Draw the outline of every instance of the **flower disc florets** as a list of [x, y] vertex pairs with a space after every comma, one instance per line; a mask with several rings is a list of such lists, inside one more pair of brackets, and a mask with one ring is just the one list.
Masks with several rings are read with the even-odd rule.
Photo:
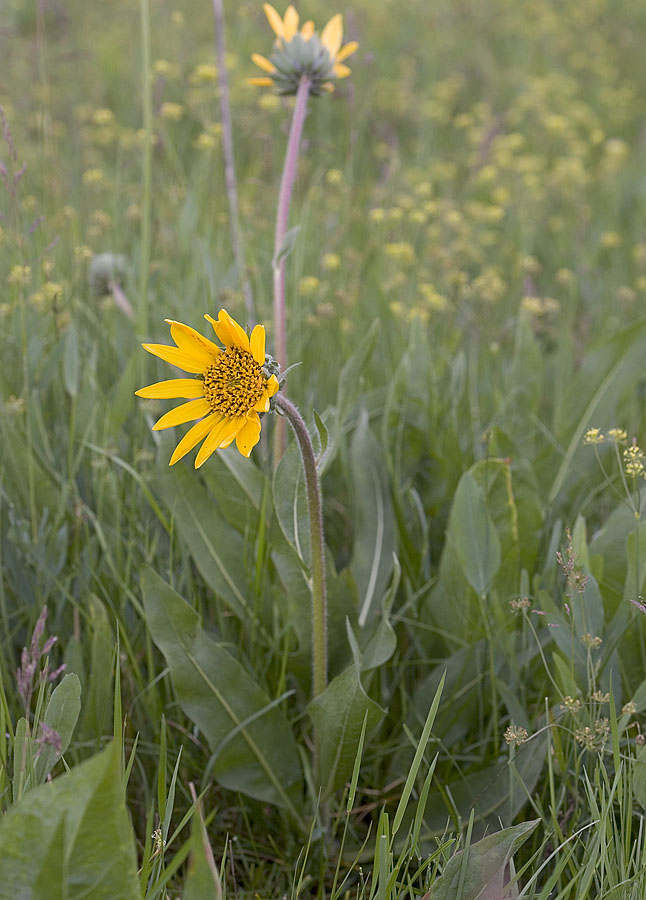
[[214, 412], [219, 412], [226, 416], [236, 416], [243, 415], [251, 411], [262, 395], [264, 384], [261, 366], [256, 363], [250, 352], [229, 346], [206, 370], [203, 377], [204, 383], [204, 396]]

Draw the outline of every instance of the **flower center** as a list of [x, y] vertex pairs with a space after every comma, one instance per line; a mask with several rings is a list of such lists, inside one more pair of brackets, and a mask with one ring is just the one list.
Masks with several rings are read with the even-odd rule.
[[248, 413], [262, 396], [264, 381], [261, 368], [254, 359], [251, 353], [234, 347], [229, 347], [217, 357], [214, 363], [207, 368], [204, 374], [204, 396], [214, 412], [219, 412], [228, 417], [235, 417]]

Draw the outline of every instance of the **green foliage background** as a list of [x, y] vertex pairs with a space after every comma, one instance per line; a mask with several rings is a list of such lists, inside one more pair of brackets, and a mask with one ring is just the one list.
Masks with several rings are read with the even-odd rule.
[[[311, 702], [307, 521], [299, 459], [292, 446], [273, 472], [271, 421], [250, 461], [224, 450], [199, 471], [166, 465], [178, 436], [149, 431], [166, 404], [136, 399], [134, 389], [168, 376], [168, 368], [142, 353], [141, 340], [168, 341], [165, 317], [200, 327], [203, 313], [225, 308], [244, 323], [244, 302], [229, 240], [210, 3], [195, 0], [100, 4], [66, 0], [31, 5], [12, 0], [0, 30], [3, 188], [0, 192], [0, 547], [3, 575], [0, 596], [0, 845], [9, 879], [35, 859], [23, 897], [80, 897], [102, 858], [110, 875], [105, 897], [205, 896], [201, 891], [329, 896], [471, 896], [500, 878], [515, 851], [526, 897], [643, 897], [646, 846], [638, 824], [646, 802], [642, 725], [646, 699], [646, 640], [640, 602], [646, 570], [643, 479], [624, 476], [623, 446], [644, 443], [646, 252], [645, 183], [646, 9], [632, 0], [371, 2], [356, 0], [343, 9], [346, 36], [360, 42], [351, 78], [310, 104], [290, 224], [302, 225], [288, 263], [288, 338], [290, 395], [303, 410], [321, 454], [329, 586], [330, 686]], [[275, 205], [291, 104], [247, 85], [252, 51], [268, 54], [272, 38], [259, 4], [227, 4], [227, 40], [242, 228], [258, 318], [271, 334], [271, 258]], [[67, 665], [65, 678], [42, 683], [26, 711], [14, 676], [43, 605], [48, 606], [47, 635], [58, 635], [49, 666]], [[587, 447], [582, 440], [590, 427], [626, 429], [626, 440]], [[300, 12], [321, 26], [337, 10], [313, 0]], [[566, 580], [556, 552], [567, 561], [569, 528], [578, 583]], [[311, 754], [313, 727], [325, 736], [317, 778]], [[43, 720], [64, 738], [59, 750], [40, 741]], [[97, 270], [113, 253], [120, 292]], [[526, 728], [531, 739], [517, 745], [503, 739], [507, 727]], [[150, 191], [146, 188], [145, 146], [151, 140]], [[142, 112], [148, 96], [154, 115], [147, 133]]]

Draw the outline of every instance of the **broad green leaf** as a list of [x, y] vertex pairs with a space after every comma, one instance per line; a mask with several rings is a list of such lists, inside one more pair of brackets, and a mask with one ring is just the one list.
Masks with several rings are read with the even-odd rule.
[[223, 518], [214, 502], [210, 498], [194, 472], [183, 466], [178, 465], [165, 474], [161, 482], [164, 498], [175, 519], [176, 528], [186, 544], [202, 576], [214, 592], [224, 599], [240, 619], [249, 619], [253, 615], [247, 600], [248, 591], [244, 568], [244, 539]]
[[68, 672], [53, 691], [47, 706], [44, 717], [44, 723], [58, 734], [61, 744], [59, 753], [52, 745], [43, 744], [37, 757], [34, 768], [36, 783], [42, 783], [57, 761], [66, 751], [69, 746], [79, 715], [81, 707], [81, 687], [79, 677], [75, 674]]
[[2, 877], [0, 881], [0, 900], [108, 900], [141, 900], [137, 880], [134, 838], [124, 800], [119, 747], [114, 743], [104, 751], [51, 782], [34, 789], [8, 811], [0, 821], [0, 854]]
[[359, 624], [362, 628], [374, 615], [380, 604], [393, 568], [393, 555], [395, 551], [395, 525], [390, 490], [390, 482], [382, 449], [370, 430], [367, 412], [363, 410], [351, 443], [350, 460], [354, 500], [354, 539], [353, 554], [350, 567], [359, 591]]
[[177, 696], [184, 711], [204, 734], [215, 757], [213, 775], [223, 786], [289, 809], [297, 817], [288, 787], [300, 781], [301, 768], [292, 732], [283, 714], [243, 666], [223, 645], [212, 638], [202, 629], [197, 612], [150, 569], [145, 568], [141, 575], [146, 618], [153, 640], [165, 657]]
[[370, 735], [382, 719], [385, 711], [367, 695], [361, 684], [359, 669], [355, 662], [330, 682], [326, 690], [312, 701], [307, 708], [317, 733], [320, 751], [319, 762], [320, 787], [325, 798], [343, 785], [351, 775], [364, 720], [367, 715], [366, 736]]
[[226, 497], [233, 505], [241, 505], [243, 496], [254, 509], [260, 509], [266, 477], [251, 458], [246, 458], [236, 451], [215, 453], [209, 461], [209, 465], [202, 468], [203, 476], [210, 490], [217, 496], [219, 501]]
[[500, 566], [501, 552], [500, 540], [486, 505], [482, 491], [473, 475], [469, 471], [461, 477], [454, 499], [447, 536], [447, 541], [455, 552], [464, 575], [475, 592], [483, 596], [488, 592], [490, 585]]
[[293, 440], [280, 460], [275, 470], [272, 484], [274, 508], [282, 531], [286, 539], [296, 551], [304, 566], [309, 567], [310, 561], [310, 549], [309, 518], [302, 460], [297, 442]]
[[594, 455], [582, 442], [586, 429], [598, 422], [612, 421], [617, 411], [617, 404], [628, 392], [632, 392], [641, 377], [646, 353], [646, 335], [643, 322], [638, 322], [608, 335], [587, 350], [579, 370], [569, 385], [559, 420], [564, 425], [556, 432], [559, 443], [566, 446], [565, 454], [558, 450], [560, 463], [554, 477], [555, 457], [553, 450], [545, 456], [545, 478], [552, 480], [548, 503], [553, 504], [558, 498], [566, 497], [573, 482], [588, 478], [589, 474], [599, 470]]
[[495, 576], [494, 586], [501, 596], [510, 596], [516, 591], [521, 567], [520, 560], [520, 539], [518, 513], [514, 492], [511, 464], [510, 460], [490, 458], [477, 463], [469, 470], [479, 486], [496, 533], [499, 539], [500, 551], [500, 563]]
[[[505, 897], [505, 886], [508, 882], [508, 865], [513, 856], [540, 823], [540, 818], [532, 821], [519, 824], [488, 836], [467, 848], [456, 853], [448, 862], [441, 877], [434, 883], [428, 894], [429, 900], [454, 900], [459, 896], [461, 900], [499, 900]], [[462, 894], [458, 890], [464, 867], [467, 873], [462, 884]], [[464, 858], [466, 853], [467, 858], [466, 867]]]

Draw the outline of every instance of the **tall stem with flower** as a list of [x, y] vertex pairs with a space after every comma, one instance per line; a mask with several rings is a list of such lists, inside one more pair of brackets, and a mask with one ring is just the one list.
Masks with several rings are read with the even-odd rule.
[[[341, 48], [343, 30], [341, 14], [337, 14], [327, 23], [319, 38], [311, 21], [305, 22], [299, 32], [299, 15], [291, 4], [282, 18], [270, 4], [264, 3], [264, 11], [276, 36], [274, 52], [269, 59], [254, 53], [252, 59], [267, 75], [249, 79], [252, 84], [274, 87], [280, 95], [295, 95], [295, 101], [279, 192], [275, 231], [273, 265], [273, 304], [276, 357], [283, 371], [287, 368], [287, 325], [285, 281], [286, 275], [286, 257], [289, 249], [286, 245], [290, 207], [309, 95], [317, 96], [334, 90], [333, 80], [350, 75], [350, 69], [341, 62], [357, 49], [357, 42], [351, 42]], [[284, 420], [278, 419], [276, 432], [275, 455], [276, 461], [282, 456], [285, 446]]]

